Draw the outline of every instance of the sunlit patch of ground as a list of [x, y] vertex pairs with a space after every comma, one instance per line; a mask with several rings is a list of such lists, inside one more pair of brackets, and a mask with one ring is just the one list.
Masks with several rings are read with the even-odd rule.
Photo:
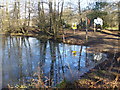
[[79, 81], [77, 81], [76, 85], [81, 88], [120, 88], [120, 61], [117, 59], [119, 59], [120, 51], [118, 54], [117, 52], [115, 56], [115, 53], [114, 55], [110, 53], [109, 56], [110, 54], [109, 60], [105, 61], [101, 64], [95, 67], [94, 69], [90, 70], [90, 72], [85, 74]]
[[[88, 73], [85, 74], [81, 79], [74, 83], [75, 87], [82, 88], [120, 88], [120, 54], [119, 49], [120, 51], [120, 45], [119, 41], [120, 41], [119, 31], [109, 30], [102, 30], [101, 32], [97, 32], [89, 31], [88, 34], [88, 38], [86, 41], [85, 34], [86, 36], [85, 30], [83, 31], [76, 31], [76, 32], [74, 35], [72, 29], [71, 31], [67, 31], [68, 38], [67, 36], [66, 38], [66, 42], [68, 43], [75, 44], [73, 43], [80, 45], [86, 45], [91, 47], [87, 49], [89, 53], [90, 52], [103, 52], [107, 53], [108, 57], [109, 60], [108, 60], [97, 66]], [[79, 43], [80, 39], [82, 43]], [[69, 41], [71, 42], [68, 42]]]

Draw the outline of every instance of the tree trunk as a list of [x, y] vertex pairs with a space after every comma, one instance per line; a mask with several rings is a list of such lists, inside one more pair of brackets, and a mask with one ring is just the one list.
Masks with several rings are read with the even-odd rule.
[[49, 0], [49, 9], [50, 21], [50, 33], [52, 30], [52, 2]]
[[120, 0], [118, 3], [118, 29], [120, 32]]
[[64, 0], [62, 2], [62, 3], [60, 15], [60, 20], [61, 22], [62, 13], [63, 15], [63, 10]]
[[17, 5], [18, 3], [17, 12], [18, 12], [17, 15], [17, 22], [19, 27], [20, 25], [20, 1], [18, 0]]
[[28, 26], [30, 26], [30, 21], [31, 17], [30, 6], [30, 0], [29, 0], [28, 5], [29, 3], [28, 14]]
[[24, 21], [24, 25], [26, 28], [26, 12], [27, 6], [27, 2], [25, 0], [25, 12]]
[[79, 24], [82, 24], [82, 20], [81, 13], [81, 5], [79, 4], [81, 4], [80, 0], [78, 0], [78, 4], [79, 12], [78, 10], [79, 16]]

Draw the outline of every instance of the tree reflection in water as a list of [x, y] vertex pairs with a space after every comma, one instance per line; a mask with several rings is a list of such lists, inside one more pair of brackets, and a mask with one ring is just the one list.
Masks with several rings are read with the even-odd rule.
[[[28, 83], [29, 83], [28, 80], [33, 79], [37, 79], [34, 74], [37, 72], [43, 76], [41, 77], [44, 83], [48, 86], [55, 86], [59, 83], [64, 79], [68, 80], [69, 81], [77, 80], [82, 75], [86, 72], [88, 71], [96, 65], [103, 61], [102, 59], [98, 61], [95, 61], [94, 58], [94, 53], [90, 53], [85, 50], [90, 47], [85, 46], [71, 45], [61, 43], [57, 43], [50, 41], [44, 40], [40, 40], [35, 38], [29, 37], [9, 37], [3, 36], [2, 42], [0, 42], [1, 45], [2, 43], [2, 48], [3, 54], [2, 58], [3, 68], [3, 86], [4, 88], [7, 84], [14, 85], [18, 84], [21, 85]], [[103, 53], [102, 56], [105, 56]], [[73, 51], [74, 53], [74, 54], [72, 53]], [[46, 76], [47, 78], [47, 79], [45, 78]], [[39, 67], [40, 69], [37, 68]]]

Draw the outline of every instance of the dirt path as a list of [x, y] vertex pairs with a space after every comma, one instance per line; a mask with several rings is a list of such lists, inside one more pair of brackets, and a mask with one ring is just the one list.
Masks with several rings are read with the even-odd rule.
[[93, 49], [97, 51], [104, 52], [102, 51], [107, 52], [109, 52], [107, 51], [112, 52], [117, 51], [117, 53], [120, 48], [120, 44], [119, 42], [120, 40], [120, 36], [116, 33], [118, 32], [113, 33], [115, 32], [111, 32], [107, 30], [99, 31], [100, 32], [95, 32], [92, 30], [88, 30], [88, 34], [87, 35], [88, 35], [88, 39], [86, 40], [86, 34], [85, 30], [80, 30], [82, 31], [77, 30], [75, 33], [75, 35], [73, 31], [74, 30], [69, 30], [67, 31], [66, 29], [65, 39], [65, 43], [74, 44], [82, 45], [86, 45], [91, 47], [90, 49], [92, 50]]
[[65, 43], [74, 44], [82, 45], [86, 45], [90, 47], [88, 50], [88, 51], [93, 52], [103, 52], [107, 53], [108, 57], [108, 60], [95, 67], [95, 68], [91, 70], [87, 73], [79, 80], [75, 83], [74, 82], [75, 87], [84, 88], [120, 88], [120, 36], [118, 31], [114, 31], [104, 30], [97, 32], [93, 32], [93, 30], [89, 30], [88, 33], [88, 38], [86, 41], [86, 34], [85, 30], [77, 31], [75, 33], [71, 30], [67, 31], [66, 32]]

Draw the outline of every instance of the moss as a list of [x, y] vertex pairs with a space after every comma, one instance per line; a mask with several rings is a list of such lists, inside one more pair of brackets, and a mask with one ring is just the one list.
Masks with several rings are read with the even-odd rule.
[[65, 88], [67, 84], [66, 80], [61, 81], [59, 84], [56, 85], [57, 88]]
[[61, 81], [61, 83], [57, 84], [56, 87], [59, 88], [76, 88], [75, 82], [72, 83], [65, 80]]

